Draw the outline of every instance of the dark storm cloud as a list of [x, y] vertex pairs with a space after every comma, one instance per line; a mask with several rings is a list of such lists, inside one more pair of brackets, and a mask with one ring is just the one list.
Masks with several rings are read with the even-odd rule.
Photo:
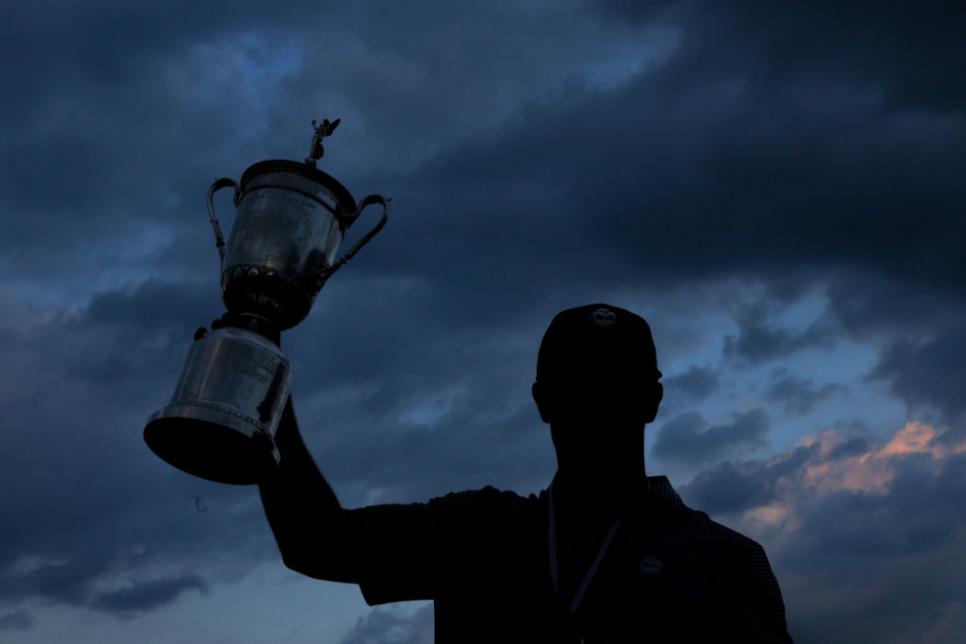
[[787, 413], [802, 415], [809, 413], [817, 404], [844, 390], [844, 386], [836, 383], [826, 383], [819, 386], [811, 379], [798, 377], [788, 373], [783, 370], [779, 370], [767, 389], [766, 394], [771, 401], [780, 403]]
[[9, 630], [14, 631], [23, 631], [28, 630], [34, 625], [34, 619], [28, 611], [20, 609], [1, 615], [0, 616], [0, 632]]
[[818, 3], [796, 0], [768, 6], [738, 2], [636, 2], [632, 0], [604, 0], [588, 3], [588, 7], [602, 17], [638, 26], [660, 20], [682, 25], [684, 33], [680, 64], [700, 64], [717, 70], [736, 66], [755, 74], [760, 80], [777, 85], [786, 79], [840, 83], [846, 85], [875, 87], [887, 97], [890, 106], [956, 112], [966, 101], [966, 89], [954, 79], [966, 70], [966, 49], [959, 26], [966, 20], [964, 6], [942, 0], [878, 3], [873, 6], [857, 1]]
[[881, 346], [879, 362], [869, 375], [873, 379], [887, 382], [893, 393], [907, 404], [914, 413], [937, 413], [955, 429], [962, 427], [963, 402], [959, 392], [964, 390], [963, 369], [957, 369], [966, 337], [966, 300], [951, 297], [943, 290], [862, 272], [843, 273], [830, 287], [830, 312], [850, 336], [865, 341], [872, 341]]
[[653, 447], [653, 454], [658, 457], [690, 463], [699, 463], [712, 460], [732, 450], [760, 448], [767, 444], [766, 436], [770, 423], [765, 409], [757, 408], [746, 412], [735, 414], [733, 422], [719, 425], [710, 425], [699, 412], [689, 411], [678, 415], [663, 424]]
[[199, 575], [185, 575], [179, 577], [147, 581], [126, 588], [100, 593], [91, 601], [91, 606], [97, 609], [121, 615], [131, 615], [163, 605], [172, 601], [185, 591], [191, 589], [207, 593], [208, 585]]
[[433, 641], [434, 623], [434, 614], [432, 604], [420, 608], [409, 617], [403, 617], [386, 608], [376, 607], [368, 615], [359, 619], [351, 631], [341, 640], [341, 644], [429, 644]]
[[772, 496], [764, 482], [741, 470], [729, 461], [709, 470], [704, 470], [681, 490], [697, 508], [709, 513], [722, 513], [737, 512], [758, 505], [762, 505]]
[[738, 513], [753, 507], [767, 504], [776, 498], [775, 480], [799, 470], [818, 451], [813, 447], [799, 447], [767, 463], [754, 460], [738, 462], [727, 461], [703, 470], [681, 489], [681, 497], [696, 508], [713, 515]]
[[966, 368], [966, 346], [963, 341], [965, 319], [959, 318], [957, 327], [947, 327], [940, 330], [933, 336], [919, 341], [902, 338], [890, 343], [885, 349], [880, 362], [872, 373], [873, 377], [890, 381], [893, 393], [914, 407], [925, 405], [932, 406], [941, 411], [948, 422], [961, 420], [966, 409]]
[[[766, 461], [746, 460], [738, 462], [727, 461], [703, 470], [679, 491], [682, 497], [695, 507], [714, 515], [735, 515], [752, 508], [767, 505], [787, 495], [788, 490], [776, 489], [778, 481], [799, 479], [807, 467], [829, 462], [839, 462], [871, 452], [874, 446], [867, 437], [857, 436], [836, 444], [824, 454], [820, 452], [818, 444], [797, 447]], [[889, 503], [887, 498], [882, 504]], [[816, 520], [818, 513], [814, 512]]]
[[695, 399], [700, 400], [707, 397], [718, 388], [720, 380], [717, 374], [712, 368], [693, 366], [684, 372], [664, 379], [665, 393], [669, 394], [679, 391]]
[[833, 328], [824, 320], [813, 324], [803, 331], [795, 332], [770, 324], [767, 319], [763, 304], [771, 300], [759, 300], [756, 304], [741, 311], [735, 316], [739, 327], [739, 334], [726, 337], [724, 352], [725, 356], [743, 359], [753, 364], [787, 356], [802, 349], [814, 347], [829, 347], [835, 337]]
[[[496, 136], [448, 150], [414, 176], [431, 181], [414, 206], [419, 212], [433, 213], [432, 203], [454, 204], [460, 213], [479, 212], [471, 201], [499, 186], [506, 195], [521, 194], [525, 200], [503, 199], [505, 206], [474, 217], [473, 236], [482, 252], [464, 257], [462, 279], [470, 278], [474, 289], [505, 293], [501, 271], [526, 249], [547, 248], [540, 241], [553, 234], [555, 249], [511, 275], [532, 282], [591, 268], [602, 281], [620, 275], [624, 282], [674, 283], [713, 272], [730, 271], [769, 278], [789, 272], [800, 280], [825, 279], [836, 266], [863, 266], [921, 283], [928, 280], [948, 289], [963, 277], [964, 260], [950, 237], [935, 232], [959, 230], [964, 195], [954, 178], [963, 164], [962, 119], [954, 116], [925, 117], [858, 87], [854, 96], [823, 76], [764, 74], [759, 69], [782, 61], [745, 55], [740, 49], [747, 35], [750, 48], [758, 47], [767, 31], [742, 33], [759, 26], [737, 18], [720, 22], [731, 46], [712, 54], [699, 49], [713, 39], [715, 23], [681, 11], [666, 19], [682, 25], [682, 43], [669, 63], [602, 97], [576, 84], [535, 105]], [[799, 335], [758, 324], [745, 318], [743, 332], [732, 345], [736, 353], [771, 358], [826, 338], [824, 326]], [[465, 235], [468, 229], [426, 219], [425, 239], [433, 238], [436, 248], [464, 248], [452, 235]], [[940, 69], [946, 60], [931, 49], [915, 52]], [[415, 253], [412, 261], [390, 265], [393, 270], [420, 267]], [[530, 205], [535, 202], [554, 218], [543, 222]], [[889, 21], [888, 16], [872, 16], [860, 28]], [[553, 224], [565, 213], [571, 226], [562, 231]], [[689, 36], [689, 16], [704, 28]], [[577, 127], [580, 144], [561, 134]], [[448, 186], [436, 199], [433, 186]], [[502, 232], [512, 227], [516, 234], [508, 240]], [[496, 249], [495, 239], [507, 241]]]
[[217, 285], [204, 282], [168, 282], [150, 279], [140, 283], [130, 284], [121, 289], [100, 292], [93, 295], [80, 322], [96, 328], [112, 327], [117, 328], [122, 326], [139, 331], [142, 335], [149, 336], [160, 331], [174, 335], [180, 331], [186, 337], [193, 321], [184, 319], [192, 316], [206, 323], [210, 321], [209, 317], [222, 310]]
[[97, 293], [92, 298], [82, 318], [67, 323], [62, 332], [83, 334], [94, 332], [102, 339], [97, 345], [91, 344], [90, 351], [78, 356], [75, 362], [69, 364], [68, 374], [81, 381], [99, 380], [107, 387], [117, 387], [134, 379], [138, 381], [135, 386], [144, 386], [145, 379], [159, 377], [161, 372], [177, 373], [195, 329], [219, 317], [223, 309], [219, 304], [218, 289], [209, 284], [149, 280], [117, 290]]
[[[149, 283], [97, 296], [89, 309], [58, 317], [30, 329], [3, 334], [0, 350], [15, 368], [16, 378], [2, 382], [5, 395], [0, 404], [5, 421], [5, 437], [10, 447], [0, 458], [0, 483], [17, 493], [5, 494], [0, 522], [0, 595], [11, 601], [34, 597], [123, 615], [154, 608], [173, 600], [181, 591], [230, 577], [246, 566], [221, 553], [244, 553], [247, 559], [277, 556], [254, 498], [235, 489], [192, 480], [165, 467], [144, 446], [140, 433], [148, 412], [164, 404], [172, 389], [193, 329], [191, 318], [201, 298], [190, 284]], [[243, 532], [226, 519], [226, 506], [240, 506], [231, 518], [252, 524]], [[196, 513], [192, 496], [203, 493], [212, 511]], [[207, 550], [204, 564], [193, 570], [193, 558]], [[182, 312], [185, 319], [177, 321], [161, 306]]]
[[[777, 79], [766, 85], [741, 66], [720, 68], [716, 65], [727, 53], [680, 68], [686, 48], [664, 67], [639, 77], [603, 97], [576, 86], [527, 112], [525, 119], [506, 128], [500, 137], [464, 146], [434, 163], [438, 182], [467, 189], [483, 188], [481, 179], [509, 190], [546, 196], [544, 213], [570, 212], [576, 219], [568, 231], [557, 231], [559, 268], [566, 274], [566, 258], [576, 265], [593, 266], [600, 277], [608, 276], [616, 252], [624, 267], [646, 268], [654, 279], [678, 280], [719, 270], [778, 272], [807, 265], [872, 264], [878, 269], [948, 282], [963, 273], [964, 263], [954, 245], [933, 234], [937, 230], [962, 226], [956, 214], [964, 196], [953, 179], [953, 169], [962, 165], [962, 120], [953, 117], [930, 120], [895, 112], [877, 100], [855, 102], [832, 96], [828, 104], [809, 104], [806, 94], [799, 100]], [[514, 218], [517, 244], [530, 244], [551, 227], [532, 216]], [[487, 228], [503, 225], [508, 219], [494, 213], [480, 222]], [[581, 146], [560, 134], [579, 126]], [[881, 141], [892, 141], [890, 155], [882, 156]], [[916, 170], [924, 164], [938, 173], [925, 176]], [[918, 259], [927, 252], [935, 258], [928, 263]], [[514, 215], [513, 200], [502, 214]], [[596, 263], [581, 260], [596, 255]]]
[[[21, 4], [4, 23], [3, 58], [24, 63], [6, 67], [20, 100], [5, 102], [2, 113], [11, 133], [0, 150], [6, 169], [0, 188], [9, 215], [3, 222], [2, 251], [18, 259], [18, 270], [32, 274], [51, 270], [51, 265], [35, 261], [38, 244], [46, 250], [41, 256], [60, 251], [61, 267], [68, 258], [90, 259], [90, 243], [118, 244], [120, 239], [133, 236], [157, 213], [168, 219], [177, 214], [176, 208], [165, 208], [171, 186], [185, 182], [212, 143], [196, 146], [208, 136], [230, 136], [233, 119], [225, 119], [224, 107], [191, 98], [188, 88], [176, 86], [178, 63], [191, 65], [191, 60], [176, 61], [181, 47], [239, 29], [238, 18], [246, 14], [199, 7], [141, 7], [136, 11], [121, 10], [108, 3], [58, 3], [39, 12]], [[86, 238], [88, 245], [74, 244], [78, 235]], [[231, 93], [233, 87], [227, 82], [220, 90]]]

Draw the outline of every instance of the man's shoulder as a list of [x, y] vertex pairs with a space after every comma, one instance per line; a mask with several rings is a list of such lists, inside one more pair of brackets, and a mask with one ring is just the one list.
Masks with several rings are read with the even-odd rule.
[[436, 518], [450, 527], [454, 532], [466, 538], [468, 543], [475, 543], [481, 540], [491, 542], [517, 537], [521, 534], [529, 534], [539, 516], [537, 495], [531, 494], [525, 497], [512, 490], [502, 490], [488, 484], [482, 488], [452, 492], [432, 499], [427, 503]]
[[723, 589], [772, 586], [776, 584], [769, 560], [764, 547], [756, 540], [730, 527], [711, 519], [704, 511], [688, 509], [689, 519], [690, 550], [694, 564], [706, 574], [709, 580], [715, 580], [716, 587]]
[[726, 554], [742, 556], [758, 556], [765, 553], [762, 545], [754, 539], [738, 531], [711, 518], [707, 513], [700, 510], [684, 507], [683, 511], [688, 529], [693, 539], [709, 555], [717, 557]]
[[471, 504], [479, 506], [504, 507], [525, 507], [532, 506], [539, 500], [536, 494], [532, 493], [525, 497], [514, 491], [500, 489], [491, 485], [487, 485], [482, 488], [456, 491], [430, 499], [429, 504], [448, 505], [452, 506]]
[[763, 546], [754, 539], [712, 519], [704, 512], [692, 510], [694, 521], [700, 525], [703, 544], [697, 551], [699, 564], [709, 583], [708, 591], [724, 612], [730, 615], [750, 637], [757, 641], [791, 642], [785, 621], [785, 609], [781, 591]]
[[689, 540], [701, 542], [708, 547], [720, 546], [718, 547], [741, 549], [753, 549], [761, 546], [756, 541], [737, 531], [710, 518], [706, 512], [688, 506], [677, 493], [666, 476], [649, 476], [649, 503], [641, 507], [646, 517], [653, 513], [665, 518], [669, 524], [687, 533]]

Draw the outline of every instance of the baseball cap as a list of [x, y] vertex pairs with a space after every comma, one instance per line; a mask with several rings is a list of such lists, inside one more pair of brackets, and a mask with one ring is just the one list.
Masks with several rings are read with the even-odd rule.
[[650, 328], [644, 318], [623, 308], [603, 303], [596, 303], [563, 310], [553, 318], [544, 335], [539, 348], [537, 363], [537, 381], [542, 382], [563, 381], [584, 378], [630, 377], [659, 379], [662, 375], [657, 366], [656, 350]]

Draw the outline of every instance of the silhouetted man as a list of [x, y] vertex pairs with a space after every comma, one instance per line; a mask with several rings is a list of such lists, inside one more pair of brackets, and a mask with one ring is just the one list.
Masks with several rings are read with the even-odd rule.
[[286, 566], [319, 579], [359, 584], [367, 604], [434, 599], [436, 644], [680, 642], [789, 642], [780, 590], [761, 545], [685, 506], [664, 476], [646, 477], [644, 466], [644, 426], [654, 419], [663, 396], [652, 333], [644, 319], [626, 310], [602, 303], [565, 310], [554, 317], [540, 345], [532, 393], [543, 421], [549, 423], [559, 466], [547, 490], [525, 497], [489, 486], [434, 498], [425, 503], [377, 505], [344, 510], [302, 443], [290, 400], [276, 438], [282, 457], [276, 474], [259, 486], [264, 506]]

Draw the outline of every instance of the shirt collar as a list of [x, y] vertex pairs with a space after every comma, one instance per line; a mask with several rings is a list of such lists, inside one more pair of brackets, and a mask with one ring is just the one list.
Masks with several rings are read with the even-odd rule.
[[[639, 507], [651, 501], [656, 501], [677, 508], [683, 508], [687, 507], [672, 486], [666, 474], [665, 475], [647, 476], [642, 479], [635, 496], [635, 501]], [[556, 473], [550, 484], [540, 494], [540, 499], [546, 499], [550, 488], [557, 479]]]

